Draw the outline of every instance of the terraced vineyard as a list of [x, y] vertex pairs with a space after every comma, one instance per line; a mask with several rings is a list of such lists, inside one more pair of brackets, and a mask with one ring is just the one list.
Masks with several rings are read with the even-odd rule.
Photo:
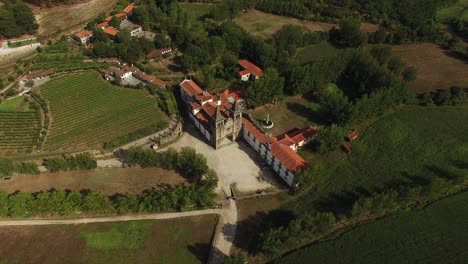
[[45, 147], [44, 151], [76, 151], [94, 149], [102, 149], [103, 143], [143, 128], [152, 127], [163, 128], [166, 124], [165, 117], [157, 106], [156, 100], [150, 97], [145, 91], [114, 87], [101, 78], [97, 72], [87, 72], [76, 74], [72, 74], [60, 77], [45, 84], [41, 89], [41, 93], [48, 102], [52, 115], [52, 126]]
[[[23, 105], [22, 98], [21, 98], [8, 101], [3, 104], [4, 107], [0, 107], [0, 156], [21, 153], [27, 153], [31, 151], [36, 142], [39, 135], [39, 125], [40, 119], [36, 112], [26, 107], [21, 106]], [[18, 104], [17, 106], [12, 106], [13, 103]]]

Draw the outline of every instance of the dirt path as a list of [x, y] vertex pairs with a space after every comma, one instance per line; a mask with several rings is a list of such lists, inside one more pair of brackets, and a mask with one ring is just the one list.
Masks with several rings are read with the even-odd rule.
[[215, 231], [213, 243], [208, 262], [210, 264], [219, 264], [224, 263], [224, 257], [229, 255], [234, 237], [237, 223], [237, 208], [234, 200], [228, 200], [228, 204], [222, 209], [210, 209], [185, 212], [168, 213], [141, 215], [114, 216], [108, 217], [89, 218], [69, 219], [46, 219], [6, 220], [0, 220], [0, 227], [13, 226], [32, 226], [55, 225], [71, 225], [96, 223], [129, 221], [142, 220], [157, 220], [196, 216], [212, 214], [216, 214], [220, 216], [219, 222]]

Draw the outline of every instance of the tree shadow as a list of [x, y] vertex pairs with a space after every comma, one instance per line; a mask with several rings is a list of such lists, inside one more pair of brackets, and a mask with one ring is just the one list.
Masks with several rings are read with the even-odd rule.
[[444, 50], [444, 52], [442, 53], [448, 57], [459, 60], [465, 63], [466, 64], [468, 64], [468, 60], [464, 55], [457, 52], [456, 52], [449, 50]]
[[330, 193], [325, 197], [321, 199], [317, 200], [317, 201], [314, 205], [314, 209], [321, 212], [332, 212], [335, 216], [344, 215], [349, 215], [356, 200], [357, 200], [361, 197], [365, 196], [369, 196], [371, 194], [368, 190], [361, 187], [357, 187], [352, 190], [345, 190], [340, 192]]
[[293, 102], [288, 102], [287, 104], [286, 102], [286, 107], [291, 111], [299, 116], [306, 118], [310, 121], [319, 125], [325, 125], [329, 123], [322, 117], [322, 112], [321, 114], [319, 110], [315, 110], [301, 104]]
[[252, 215], [243, 220], [238, 222], [235, 236], [233, 242], [234, 246], [247, 252], [250, 254], [257, 254], [259, 251], [261, 243], [261, 235], [266, 232], [272, 228], [275, 228], [289, 224], [290, 221], [294, 219], [294, 214], [290, 211], [279, 209], [281, 210], [275, 210], [268, 213], [262, 212], [258, 212], [254, 215]]
[[234, 242], [234, 241], [236, 230], [237, 225], [233, 224], [231, 224], [227, 223], [223, 225], [221, 229], [221, 233], [222, 233], [226, 241], [230, 242]]
[[194, 255], [201, 263], [207, 263], [210, 253], [211, 245], [208, 243], [195, 243], [187, 246], [188, 251]]

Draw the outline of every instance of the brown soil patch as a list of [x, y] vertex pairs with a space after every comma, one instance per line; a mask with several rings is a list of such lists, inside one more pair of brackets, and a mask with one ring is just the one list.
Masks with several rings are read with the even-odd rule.
[[22, 175], [14, 176], [11, 180], [0, 182], [0, 189], [10, 193], [17, 191], [32, 193], [42, 191], [46, 191], [52, 189], [81, 190], [85, 189], [100, 190], [109, 195], [119, 193], [138, 194], [147, 189], [157, 188], [163, 184], [176, 185], [187, 181], [175, 172], [157, 168], [99, 168], [91, 171], [72, 171], [53, 173], [43, 173], [36, 175]]
[[412, 91], [419, 93], [436, 90], [437, 89], [446, 89], [453, 85], [468, 86], [468, 63], [460, 59], [456, 58], [448, 51], [442, 49], [437, 45], [429, 43], [422, 43], [424, 44], [404, 45], [394, 46], [393, 50], [396, 54], [400, 55], [407, 64], [416, 68], [418, 72], [418, 76], [411, 86]]
[[70, 33], [68, 29], [79, 30], [81, 26], [94, 19], [101, 13], [107, 13], [112, 10], [117, 1], [118, 0], [92, 0], [74, 5], [62, 5], [49, 8], [32, 8], [38, 22], [39, 26], [38, 34], [48, 36], [61, 33], [62, 34]]
[[22, 263], [26, 264], [41, 263], [128, 263], [204, 263], [208, 257], [211, 241], [215, 226], [218, 220], [218, 216], [214, 215], [201, 216], [181, 218], [166, 220], [149, 221], [151, 225], [147, 235], [140, 247], [131, 249], [98, 249], [88, 246], [82, 232], [107, 232], [116, 224], [126, 224], [130, 222], [71, 225], [33, 226], [5, 227], [0, 228], [0, 254], [2, 263]]
[[[307, 30], [311, 32], [322, 31], [328, 31], [337, 26], [337, 24], [311, 21], [305, 20], [301, 20], [294, 18], [283, 16], [274, 15], [256, 10], [250, 10], [247, 12], [242, 14], [234, 19], [234, 21], [247, 31], [255, 35], [256, 35], [268, 38], [283, 26], [289, 24], [303, 26]], [[368, 32], [376, 32], [379, 26], [367, 23], [362, 23], [361, 30]]]

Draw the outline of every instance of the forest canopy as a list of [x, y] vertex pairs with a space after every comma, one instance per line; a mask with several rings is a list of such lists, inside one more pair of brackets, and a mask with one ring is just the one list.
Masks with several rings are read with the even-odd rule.
[[8, 38], [12, 37], [16, 37], [26, 33], [31, 34], [35, 32], [38, 28], [35, 18], [31, 10], [28, 5], [21, 1], [6, 1], [4, 6], [0, 10], [0, 35]]

